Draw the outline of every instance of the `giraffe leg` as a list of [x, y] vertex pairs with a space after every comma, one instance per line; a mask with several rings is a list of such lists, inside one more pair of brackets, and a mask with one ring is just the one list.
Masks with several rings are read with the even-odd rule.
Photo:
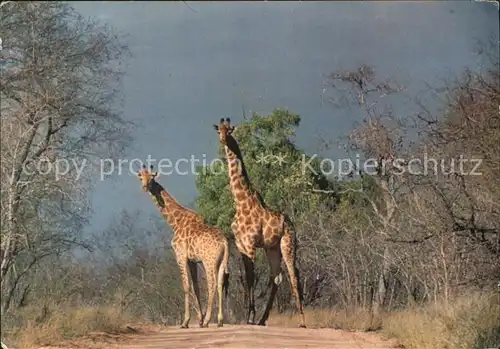
[[207, 280], [208, 286], [208, 292], [207, 309], [205, 315], [204, 323], [203, 323], [202, 327], [208, 327], [211, 318], [214, 298], [215, 292], [215, 286], [216, 286], [215, 282], [217, 278], [216, 274], [215, 273], [216, 269], [213, 265], [209, 265], [206, 269]]
[[222, 264], [220, 265], [219, 265], [217, 281], [218, 303], [217, 328], [218, 327], [223, 327], [223, 322], [224, 318], [223, 313], [223, 291], [224, 284], [225, 270]]
[[200, 291], [198, 277], [198, 272], [196, 263], [192, 262], [188, 262], [189, 267], [190, 271], [193, 289], [196, 298], [197, 304], [197, 309], [196, 307], [197, 315], [200, 327], [202, 327], [204, 316], [202, 310], [200, 298]]
[[295, 265], [295, 245], [292, 233], [288, 231], [282, 238], [281, 243], [281, 247], [283, 258], [289, 273], [291, 289], [295, 299], [297, 308], [299, 313], [300, 319], [299, 327], [304, 328], [306, 327], [301, 294], [299, 288], [297, 273]]
[[247, 287], [249, 300], [248, 307], [247, 324], [255, 324], [255, 311], [254, 290], [255, 273], [254, 268], [254, 254], [252, 254], [253, 259], [242, 253], [242, 257], [245, 269]]
[[278, 287], [282, 280], [281, 267], [281, 262], [282, 258], [280, 248], [279, 246], [274, 248], [266, 249], [266, 253], [270, 267], [270, 281], [269, 281], [272, 286], [270, 295], [263, 315], [258, 324], [264, 327], [268, 318], [274, 302], [274, 299], [278, 289]]
[[190, 296], [189, 291], [190, 289], [188, 271], [188, 263], [187, 259], [185, 260], [180, 260], [179, 264], [180, 272], [185, 299], [185, 312], [184, 319], [181, 325], [181, 328], [188, 328], [189, 323], [190, 319], [190, 309], [189, 300]]

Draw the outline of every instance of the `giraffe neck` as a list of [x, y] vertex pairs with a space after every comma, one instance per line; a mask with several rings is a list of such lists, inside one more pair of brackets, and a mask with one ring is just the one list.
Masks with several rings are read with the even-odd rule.
[[229, 136], [225, 150], [228, 163], [228, 171], [231, 190], [237, 207], [245, 206], [248, 201], [253, 205], [258, 204], [263, 204], [257, 192], [254, 191], [249, 180], [240, 150], [234, 138]]
[[163, 217], [167, 222], [173, 230], [174, 234], [180, 223], [182, 219], [186, 213], [193, 213], [193, 211], [183, 206], [179, 203], [157, 182], [153, 181], [150, 186], [149, 190], [149, 194], [159, 210]]

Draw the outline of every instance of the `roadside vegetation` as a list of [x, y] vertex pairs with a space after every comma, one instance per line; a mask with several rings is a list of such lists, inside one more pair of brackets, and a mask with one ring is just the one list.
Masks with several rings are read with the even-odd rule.
[[[248, 175], [268, 206], [289, 214], [298, 233], [298, 261], [309, 327], [329, 327], [348, 330], [380, 331], [385, 336], [396, 338], [405, 348], [485, 348], [500, 344], [500, 101], [497, 54], [493, 46], [484, 48], [485, 69], [478, 71], [464, 71], [462, 75], [433, 88], [435, 100], [412, 98], [413, 111], [403, 97], [405, 90], [394, 81], [378, 76], [374, 67], [366, 65], [347, 71], [332, 72], [328, 88], [333, 112], [348, 107], [357, 123], [341, 140], [321, 139], [323, 158], [300, 149], [294, 137], [306, 117], [278, 107], [267, 115], [252, 114], [241, 121], [235, 135], [242, 148]], [[79, 175], [78, 166], [81, 162], [95, 163], [102, 155], [114, 159], [124, 154], [131, 141], [132, 122], [124, 119], [119, 108], [120, 84], [129, 52], [121, 37], [105, 26], [80, 17], [67, 4], [56, 2], [10, 2], [1, 7], [0, 33], [3, 40], [1, 86], [1, 302], [2, 342], [17, 348], [30, 348], [87, 336], [97, 332], [119, 334], [146, 325], [178, 325], [182, 317], [184, 302], [175, 258], [170, 248], [170, 230], [158, 215], [143, 217], [140, 212], [123, 211], [110, 225], [88, 237], [81, 234], [92, 210], [89, 200], [95, 179], [91, 171]], [[222, 228], [229, 236], [234, 204], [228, 185], [227, 170], [204, 168], [195, 180], [199, 192], [194, 207], [208, 222]], [[243, 267], [232, 243], [230, 286], [226, 323], [244, 322], [246, 304]], [[290, 289], [286, 276], [280, 287], [268, 325], [295, 326]], [[259, 250], [256, 268], [256, 303], [261, 312], [267, 299], [268, 273], [265, 255]], [[339, 176], [338, 167], [328, 176], [328, 163], [322, 158], [339, 159], [377, 160], [368, 166], [353, 166]], [[65, 158], [69, 169], [60, 178], [44, 175], [34, 166], [43, 158], [48, 167]], [[336, 127], [333, 119], [325, 128]], [[258, 161], [264, 153], [268, 161]]]

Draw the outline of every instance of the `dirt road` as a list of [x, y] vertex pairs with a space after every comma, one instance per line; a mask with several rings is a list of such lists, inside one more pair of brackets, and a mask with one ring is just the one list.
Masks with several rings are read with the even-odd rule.
[[250, 326], [226, 325], [222, 328], [213, 327], [204, 329], [200, 328], [181, 329], [174, 327], [169, 327], [159, 331], [130, 336], [126, 339], [112, 345], [107, 344], [108, 348], [119, 349], [162, 349], [173, 348], [177, 349], [226, 348], [240, 349], [249, 348], [255, 349], [268, 348], [287, 348], [291, 349], [306, 348], [340, 348], [344, 349], [365, 348], [396, 348], [396, 342], [383, 340], [377, 333], [357, 332], [349, 332], [331, 329], [308, 329]]

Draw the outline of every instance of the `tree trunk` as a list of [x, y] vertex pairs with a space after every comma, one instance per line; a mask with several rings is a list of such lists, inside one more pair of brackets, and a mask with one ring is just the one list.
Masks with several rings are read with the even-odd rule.
[[383, 308], [385, 303], [387, 291], [387, 284], [389, 272], [390, 263], [389, 262], [389, 250], [387, 246], [385, 246], [381, 268], [379, 275], [378, 283], [378, 287], [377, 291], [373, 305], [373, 310], [374, 314], [379, 314]]

